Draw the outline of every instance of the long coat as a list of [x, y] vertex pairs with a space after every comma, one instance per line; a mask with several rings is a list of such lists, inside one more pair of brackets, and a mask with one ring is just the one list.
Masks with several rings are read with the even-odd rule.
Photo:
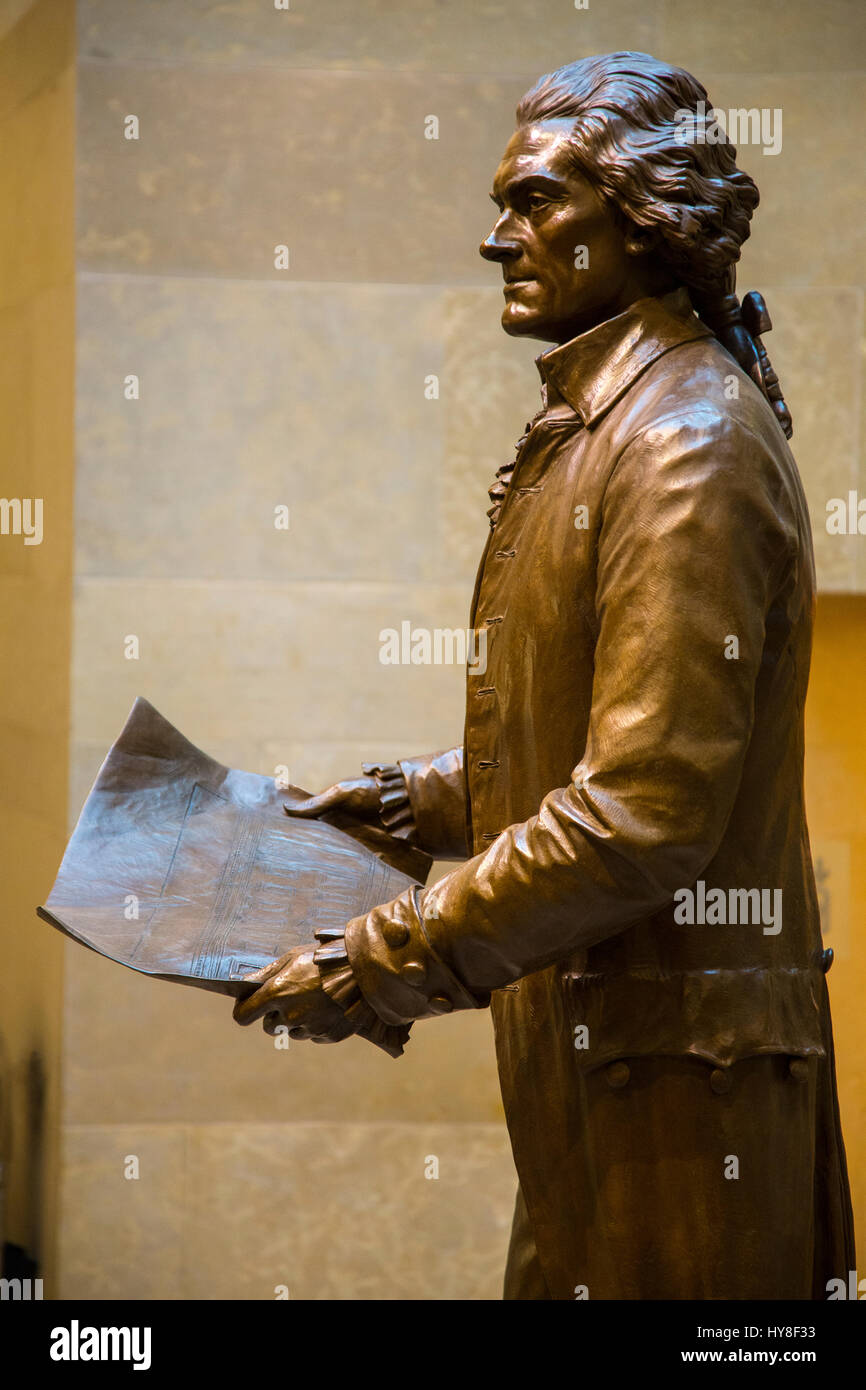
[[419, 845], [438, 857], [468, 858], [429, 890], [416, 889], [348, 924], [345, 948], [364, 997], [382, 1019], [394, 1025], [461, 1007], [492, 1007], [503, 1097], [520, 1184], [507, 1286], [508, 1296], [566, 1298], [825, 1298], [827, 1281], [854, 1269], [851, 1209], [837, 1106], [829, 1004], [803, 796], [804, 711], [814, 607], [814, 566], [807, 508], [794, 459], [765, 399], [694, 313], [683, 291], [648, 300], [538, 359], [544, 406], [522, 441], [479, 567], [470, 625], [487, 633], [485, 667], [469, 673], [464, 744], [445, 753], [403, 761]]

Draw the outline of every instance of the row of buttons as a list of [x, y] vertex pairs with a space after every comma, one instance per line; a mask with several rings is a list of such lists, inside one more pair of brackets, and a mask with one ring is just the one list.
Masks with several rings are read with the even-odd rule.
[[[410, 930], [405, 924], [395, 921], [387, 921], [382, 928], [382, 938], [391, 949], [397, 950], [407, 945], [410, 939]], [[413, 988], [420, 989], [426, 976], [426, 969], [423, 963], [417, 960], [409, 960], [400, 967], [400, 974], [404, 981]], [[435, 995], [428, 1000], [428, 1008], [438, 1015], [453, 1011], [453, 1002], [444, 995]]]
[[[492, 530], [496, 528], [506, 494], [512, 483], [512, 477], [523, 447], [534, 425], [545, 413], [546, 402], [533, 420], [526, 423], [524, 433], [515, 445], [515, 459], [497, 470], [496, 481], [488, 493], [493, 504], [488, 513]], [[493, 758], [480, 758], [476, 765], [480, 771], [494, 770], [500, 767], [500, 760]], [[495, 558], [502, 560], [515, 558], [517, 552], [515, 547], [495, 549]], [[505, 615], [496, 615], [483, 620], [485, 627], [490, 628], [502, 623]], [[474, 693], [479, 697], [495, 694], [495, 686], [475, 687]], [[490, 843], [498, 838], [500, 832], [486, 832], [481, 834], [481, 840]], [[527, 493], [542, 491], [537, 487], [513, 489], [521, 496]]]
[[[631, 1070], [627, 1062], [617, 1061], [606, 1066], [605, 1077], [608, 1085], [613, 1089], [621, 1089], [627, 1085], [631, 1076]], [[718, 1095], [728, 1094], [732, 1087], [732, 1076], [729, 1068], [714, 1068], [709, 1074], [709, 1083], [713, 1092]], [[797, 1057], [789, 1060], [788, 1072], [791, 1079], [800, 1084], [808, 1082], [810, 1071], [808, 1059]]]

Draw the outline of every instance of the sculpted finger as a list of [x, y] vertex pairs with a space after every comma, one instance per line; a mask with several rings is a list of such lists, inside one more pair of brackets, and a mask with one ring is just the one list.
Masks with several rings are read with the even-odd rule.
[[265, 966], [244, 976], [243, 979], [244, 983], [260, 985], [266, 982], [281, 969], [282, 961], [278, 958]]
[[334, 787], [318, 795], [301, 800], [291, 802], [285, 800], [283, 807], [285, 814], [302, 818], [316, 818], [329, 811], [339, 804], [343, 798], [343, 793], [339, 787]]
[[338, 1042], [354, 1034], [355, 1030], [344, 1016], [331, 1022], [324, 1028], [319, 1028], [312, 1036], [312, 1041], [318, 1043], [331, 1043]]
[[273, 991], [268, 981], [263, 986], [245, 999], [239, 999], [234, 1006], [233, 1017], [243, 1027], [255, 1022], [273, 1009]]

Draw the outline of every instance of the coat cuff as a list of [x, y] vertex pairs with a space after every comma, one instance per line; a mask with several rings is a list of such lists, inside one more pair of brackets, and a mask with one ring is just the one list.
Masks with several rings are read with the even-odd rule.
[[400, 1056], [409, 1037], [410, 1027], [403, 1024], [395, 1026], [382, 1020], [364, 998], [349, 961], [344, 937], [328, 929], [322, 929], [314, 934], [321, 943], [312, 958], [318, 968], [323, 990], [341, 1009], [357, 1034], [372, 1042], [393, 1057]]
[[345, 947], [354, 977], [366, 1002], [380, 1019], [393, 1026], [406, 1025], [417, 1019], [469, 1008], [484, 1008], [490, 1004], [490, 992], [472, 994], [433, 948], [424, 924], [424, 892], [414, 885], [395, 900], [352, 920], [345, 929]]

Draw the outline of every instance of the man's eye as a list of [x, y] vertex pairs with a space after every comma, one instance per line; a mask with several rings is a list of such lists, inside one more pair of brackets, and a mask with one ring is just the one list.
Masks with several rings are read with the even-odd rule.
[[527, 205], [530, 211], [536, 211], [550, 204], [550, 199], [545, 195], [541, 193], [533, 193], [528, 196]]

